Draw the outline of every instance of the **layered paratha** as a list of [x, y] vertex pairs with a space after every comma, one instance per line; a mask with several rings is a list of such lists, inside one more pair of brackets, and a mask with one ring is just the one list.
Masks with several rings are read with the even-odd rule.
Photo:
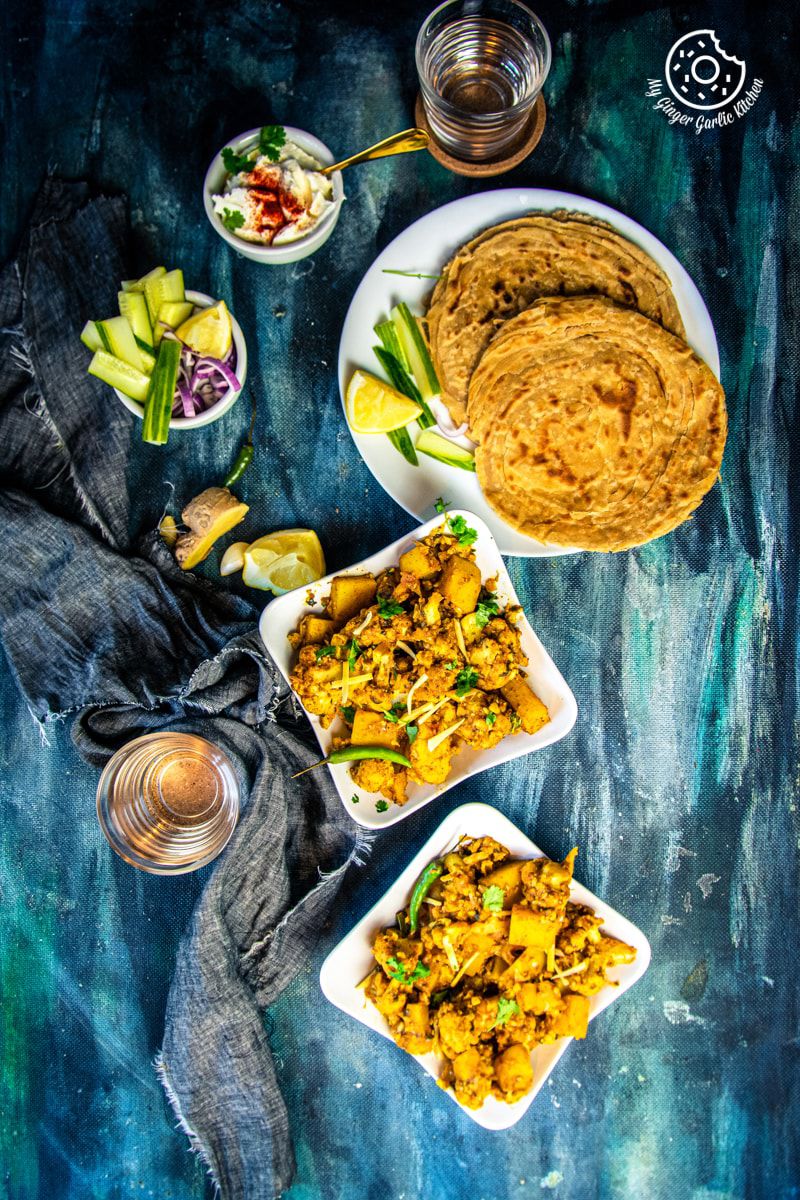
[[442, 390], [442, 397], [456, 423], [464, 421], [470, 377], [482, 353], [502, 322], [516, 316], [541, 296], [603, 295], [640, 311], [680, 337], [684, 329], [668, 277], [649, 256], [607, 224], [581, 214], [558, 212], [550, 214], [534, 214], [491, 227], [462, 247], [445, 268], [435, 288], [427, 314], [431, 352]]
[[670, 532], [691, 514], [718, 477], [727, 428], [724, 392], [709, 368], [683, 341], [646, 316], [602, 296], [567, 299], [546, 297], [504, 324], [484, 352], [469, 385], [468, 418], [476, 446], [478, 479], [489, 504], [511, 525], [539, 541], [589, 550], [622, 550]]

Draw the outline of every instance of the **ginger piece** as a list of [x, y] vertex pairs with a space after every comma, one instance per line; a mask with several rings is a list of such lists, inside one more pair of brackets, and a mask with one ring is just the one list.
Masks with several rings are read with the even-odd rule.
[[191, 570], [207, 557], [216, 541], [241, 521], [249, 510], [249, 506], [240, 502], [227, 488], [213, 487], [205, 490], [193, 499], [182, 512], [182, 519], [191, 532], [179, 534], [175, 549], [176, 559], [182, 570]]

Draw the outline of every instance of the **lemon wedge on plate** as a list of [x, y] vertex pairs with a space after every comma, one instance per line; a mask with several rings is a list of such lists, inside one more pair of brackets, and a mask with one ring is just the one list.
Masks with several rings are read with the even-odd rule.
[[220, 301], [203, 309], [183, 322], [176, 331], [177, 337], [187, 346], [198, 354], [224, 360], [230, 351], [232, 343], [232, 328], [230, 315], [224, 301]]
[[262, 590], [270, 590], [277, 595], [311, 584], [325, 575], [325, 559], [319, 539], [314, 530], [302, 529], [291, 529], [274, 533], [261, 538], [250, 544], [244, 552], [243, 582], [247, 585]]
[[417, 404], [387, 384], [364, 371], [356, 370], [351, 379], [346, 392], [347, 413], [352, 429], [359, 433], [387, 433], [403, 427], [420, 415], [422, 410]]

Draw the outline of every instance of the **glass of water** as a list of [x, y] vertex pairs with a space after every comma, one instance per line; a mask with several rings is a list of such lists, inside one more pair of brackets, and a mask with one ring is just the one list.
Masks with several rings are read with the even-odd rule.
[[416, 62], [423, 104], [432, 135], [441, 147], [458, 159], [483, 163], [509, 154], [524, 135], [536, 101], [549, 72], [552, 50], [546, 30], [533, 12], [517, 0], [446, 0], [425, 19], [416, 41]]
[[197, 735], [173, 732], [156, 732], [134, 739], [115, 753], [103, 771], [97, 791], [97, 810], [101, 827], [112, 848], [130, 864], [149, 873], [171, 875], [199, 869], [218, 855], [231, 837], [239, 815], [240, 792], [236, 775], [230, 760], [218, 747]]

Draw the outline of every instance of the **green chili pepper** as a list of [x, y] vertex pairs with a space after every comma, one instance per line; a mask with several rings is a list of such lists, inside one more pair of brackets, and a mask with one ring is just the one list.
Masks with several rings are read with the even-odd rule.
[[411, 763], [407, 758], [398, 752], [382, 746], [367, 746], [349, 745], [333, 751], [328, 757], [317, 762], [295, 774], [292, 778], [296, 778], [303, 774], [320, 766], [327, 764], [335, 765], [340, 763], [370, 759], [377, 759], [392, 762], [410, 769]]
[[248, 436], [223, 484], [224, 487], [230, 487], [240, 479], [254, 458], [255, 449], [253, 441], [253, 435], [256, 416], [256, 402], [255, 393], [251, 388], [252, 412]]
[[409, 927], [411, 934], [417, 933], [420, 907], [434, 882], [443, 874], [444, 864], [438, 860], [434, 860], [425, 869], [417, 881], [412, 892], [409, 908]]

